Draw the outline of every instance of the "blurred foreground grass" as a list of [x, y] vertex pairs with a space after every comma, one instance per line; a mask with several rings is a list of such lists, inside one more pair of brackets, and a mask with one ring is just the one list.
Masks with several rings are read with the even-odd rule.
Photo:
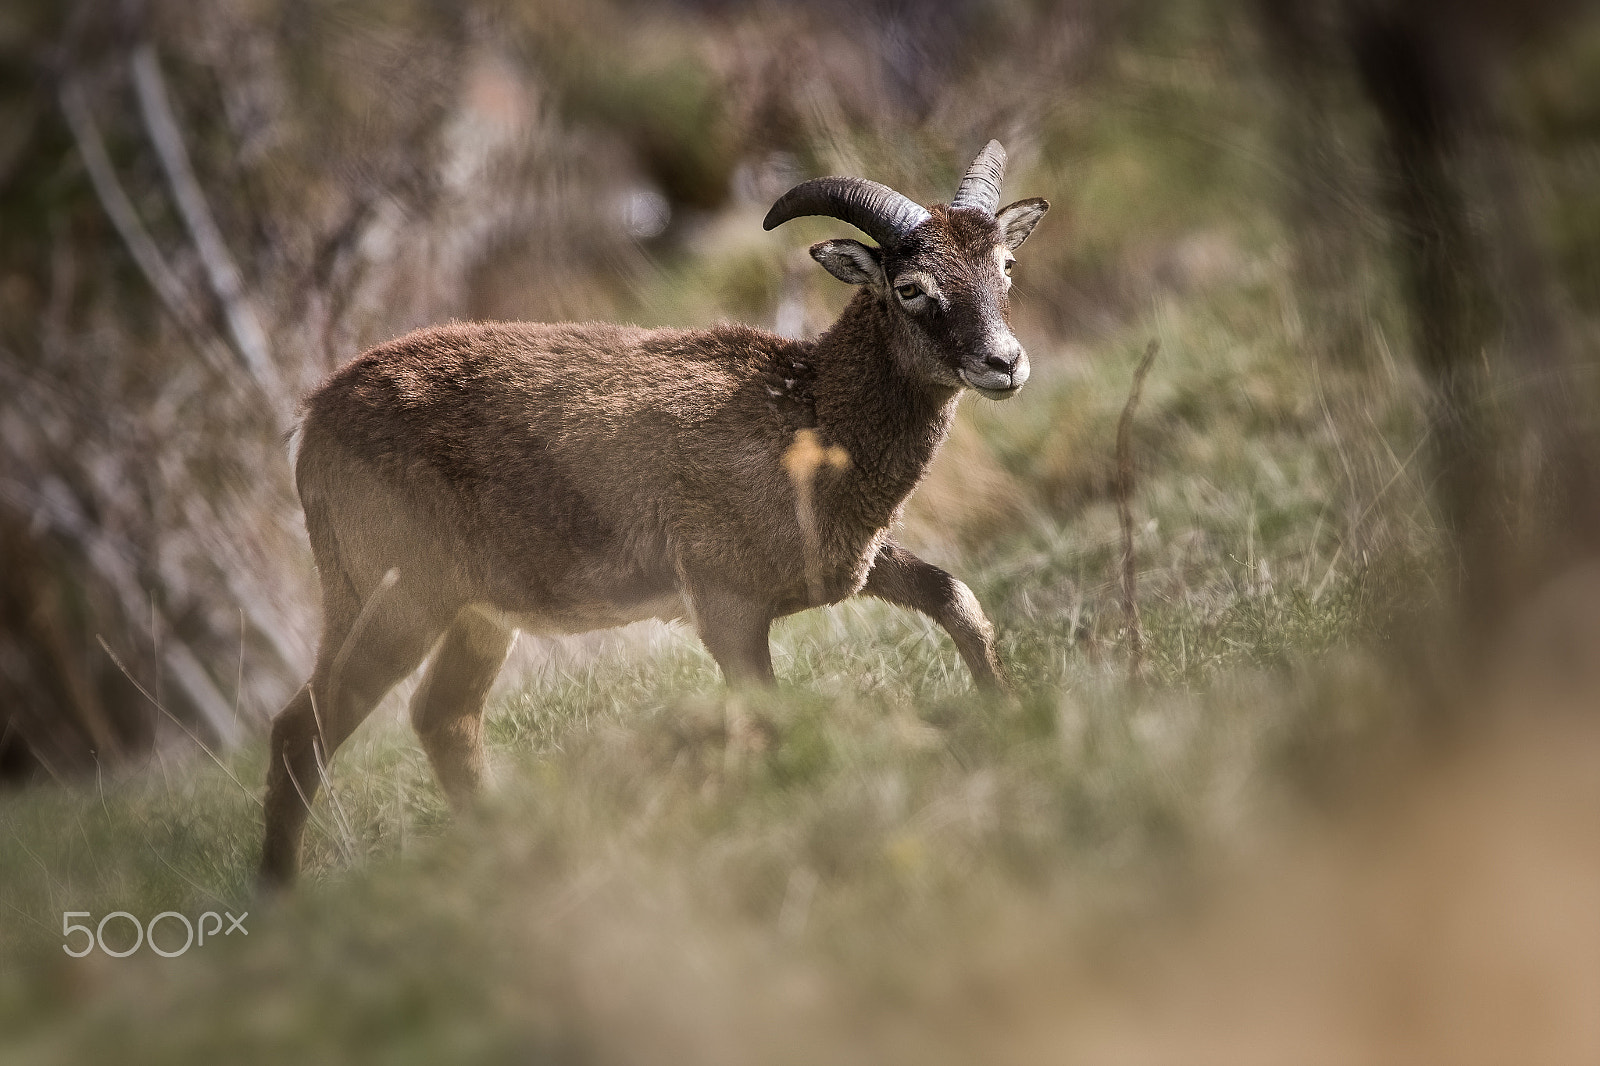
[[[41, 790], [4, 807], [6, 908], [0, 1023], [21, 1061], [274, 1059], [420, 1061], [502, 1053], [542, 1061], [881, 1061], [887, 1055], [961, 1062], [946, 1029], [979, 1020], [947, 1013], [980, 987], [1060, 950], [1083, 951], [1204, 896], [1210, 875], [1292, 818], [1307, 797], [1287, 772], [1309, 750], [1323, 769], [1337, 754], [1394, 745], [1405, 721], [1396, 696], [1360, 658], [1314, 667], [1283, 649], [1246, 617], [1216, 621], [1217, 645], [1237, 648], [1236, 663], [1182, 690], [1130, 693], [1111, 659], [1099, 665], [1018, 631], [1009, 643], [1031, 691], [1017, 706], [974, 699], [952, 655], [918, 623], [874, 606], [791, 623], [780, 637], [781, 692], [733, 697], [719, 692], [714, 667], [685, 635], [661, 635], [648, 650], [619, 646], [586, 663], [558, 666], [497, 702], [490, 734], [500, 785], [480, 815], [451, 827], [416, 743], [395, 716], [372, 724], [338, 759], [308, 845], [309, 883], [289, 900], [251, 901], [249, 880], [258, 834], [259, 751], [214, 766], [195, 760], [78, 791]], [[249, 909], [249, 938], [220, 939], [181, 958], [69, 959], [60, 953], [62, 911], [199, 912]], [[1266, 593], [1261, 610], [1303, 611], [1292, 598]], [[1184, 622], [1160, 621], [1151, 635], [1166, 649]]]
[[[14, 1062], [795, 1062], [1288, 1061], [1312, 1047], [1339, 1061], [1582, 1061], [1584, 998], [1594, 991], [1592, 891], [1600, 884], [1592, 731], [1531, 748], [1525, 734], [1464, 765], [1418, 763], [1411, 740], [1416, 695], [1354, 638], [1367, 634], [1386, 595], [1357, 573], [1312, 600], [1301, 592], [1259, 591], [1217, 616], [1156, 611], [1150, 636], [1158, 650], [1207, 632], [1182, 676], [1164, 653], [1153, 688], [1130, 689], [1112, 653], [1098, 659], [1012, 620], [1009, 647], [1029, 686], [1017, 704], [974, 699], [949, 652], [916, 621], [874, 606], [796, 620], [782, 631], [778, 693], [726, 696], [709, 661], [685, 635], [660, 631], [583, 655], [553, 655], [542, 675], [496, 700], [490, 734], [499, 784], [480, 812], [451, 825], [416, 744], [395, 714], [373, 723], [339, 756], [309, 841], [310, 878], [289, 898], [251, 899], [261, 753], [161, 767], [85, 790], [38, 790], [3, 807], [0, 1056]], [[65, 958], [57, 925], [64, 910], [197, 913], [248, 910], [249, 936], [218, 939], [181, 957]]]
[[[1023, 696], [1015, 703], [979, 699], [944, 635], [924, 620], [866, 600], [789, 619], [775, 629], [778, 692], [729, 696], [692, 634], [655, 625], [547, 649], [520, 684], [506, 684], [490, 705], [488, 735], [499, 785], [476, 816], [453, 824], [394, 697], [338, 756], [308, 839], [305, 888], [272, 903], [250, 898], [263, 770], [259, 745], [222, 761], [166, 759], [94, 787], [36, 789], [0, 802], [5, 920], [0, 923], [0, 1032], [18, 1061], [439, 1060], [467, 1057], [568, 1062], [975, 1061], [1001, 1055], [1008, 1011], [1034, 1012], [1074, 982], [1115, 981], [1127, 939], [1206, 900], [1225, 871], [1373, 775], [1406, 743], [1413, 705], [1395, 669], [1371, 650], [1418, 601], [1424, 580], [1359, 560], [1333, 425], [1290, 365], [1271, 283], [1235, 276], [1094, 353], [1040, 350], [1037, 383], [1006, 406], [967, 402], [956, 434], [909, 516], [906, 539], [968, 579], [994, 615]], [[1139, 544], [1151, 677], [1144, 687], [1125, 679], [1108, 453], [1136, 347], [1153, 330], [1166, 344], [1140, 417]], [[63, 956], [63, 911], [197, 914], [249, 909], [249, 936], [218, 939], [179, 958]], [[1405, 486], [1365, 509], [1425, 524]], [[1043, 966], [1052, 974], [1030, 1002], [1016, 985]]]
[[[1170, 326], [1143, 422], [1140, 554], [1151, 676], [1140, 686], [1125, 678], [1110, 502], [1082, 472], [1075, 513], [1042, 491], [1017, 501], [990, 538], [939, 523], [939, 493], [960, 493], [962, 451], [980, 446], [976, 466], [1017, 477], [1071, 432], [1079, 468], [1102, 463], [1096, 434], [1030, 417], [1029, 396], [1005, 407], [972, 407], [906, 533], [966, 577], [993, 611], [1023, 693], [1016, 703], [976, 697], [947, 639], [923, 619], [866, 600], [786, 620], [775, 631], [778, 691], [730, 696], [690, 633], [653, 625], [548, 647], [491, 701], [488, 735], [498, 784], [473, 817], [451, 820], [395, 697], [338, 755], [307, 842], [307, 881], [286, 899], [252, 899], [262, 752], [166, 760], [91, 787], [33, 789], [0, 802], [0, 1059], [22, 1062], [845, 1062], [1238, 1061], [1323, 1047], [1338, 1061], [1437, 1061], [1448, 1051], [1523, 1051], [1530, 1031], [1548, 1037], [1535, 1061], [1564, 1061], [1593, 968], [1573, 959], [1595, 932], [1580, 903], [1600, 881], [1591, 827], [1573, 819], [1593, 801], [1592, 739], [1438, 776], [1416, 760], [1417, 693], [1403, 664], [1428, 587], [1425, 526], [1397, 455], [1393, 485], [1348, 514], [1328, 466], [1341, 462], [1327, 420], [1260, 362], [1283, 358], [1268, 346], [1226, 352], [1252, 398], [1206, 406], [1202, 429], [1187, 406], [1219, 354], [1192, 355], [1195, 332]], [[64, 913], [249, 911], [248, 930], [175, 957], [66, 958], [59, 926]], [[1128, 364], [1056, 358], [1038, 390], [1104, 428], [1120, 406]], [[1350, 533], [1376, 513], [1417, 535], [1409, 566], [1363, 562]]]

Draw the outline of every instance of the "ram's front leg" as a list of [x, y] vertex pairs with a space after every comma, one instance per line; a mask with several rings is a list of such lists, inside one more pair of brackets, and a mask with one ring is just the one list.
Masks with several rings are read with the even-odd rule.
[[917, 610], [930, 617], [951, 635], [960, 654], [980, 687], [1009, 693], [1010, 687], [995, 650], [994, 629], [972, 592], [962, 581], [892, 542], [882, 546], [875, 558], [862, 593], [875, 596], [897, 605]]
[[775, 684], [768, 636], [773, 615], [767, 605], [729, 590], [710, 581], [701, 580], [689, 583], [686, 594], [696, 632], [721, 669], [726, 682], [733, 687]]

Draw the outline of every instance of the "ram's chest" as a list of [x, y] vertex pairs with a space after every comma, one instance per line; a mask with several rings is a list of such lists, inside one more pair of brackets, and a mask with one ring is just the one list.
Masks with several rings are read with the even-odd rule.
[[860, 591], [865, 582], [878, 549], [887, 538], [887, 530], [880, 530], [865, 538], [802, 537], [795, 552], [783, 563], [781, 579], [776, 583], [782, 590], [780, 597], [782, 613], [836, 603]]
[[793, 521], [795, 551], [787, 555], [788, 585], [807, 607], [836, 602], [860, 590], [865, 581], [872, 562], [898, 516], [900, 499], [884, 501], [875, 494], [863, 494], [859, 471], [845, 468], [819, 470], [808, 484], [796, 485]]

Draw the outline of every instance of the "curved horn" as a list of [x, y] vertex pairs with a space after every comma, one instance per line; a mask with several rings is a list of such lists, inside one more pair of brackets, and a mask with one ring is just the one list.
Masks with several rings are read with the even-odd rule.
[[894, 246], [931, 215], [928, 211], [905, 196], [881, 184], [864, 179], [848, 177], [824, 177], [804, 182], [790, 190], [777, 200], [764, 219], [763, 228], [769, 230], [796, 217], [818, 215], [839, 219], [859, 229], [884, 246]]
[[990, 140], [968, 168], [955, 195], [950, 204], [950, 208], [979, 208], [992, 215], [999, 206], [1002, 185], [1007, 158], [1005, 150], [997, 140]]

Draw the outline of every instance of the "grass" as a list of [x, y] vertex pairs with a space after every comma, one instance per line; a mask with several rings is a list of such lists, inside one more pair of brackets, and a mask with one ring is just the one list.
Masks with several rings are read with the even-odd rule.
[[[1023, 397], [1000, 406], [970, 400], [900, 533], [909, 546], [968, 580], [997, 623], [1021, 696], [1015, 703], [977, 697], [948, 639], [926, 620], [865, 600], [793, 618], [775, 628], [777, 692], [731, 695], [688, 632], [651, 626], [545, 650], [527, 676], [493, 696], [486, 730], [498, 785], [470, 818], [452, 820], [394, 699], [339, 752], [307, 837], [303, 888], [272, 902], [251, 896], [264, 757], [260, 742], [221, 759], [165, 754], [154, 764], [89, 784], [0, 797], [0, 1061], [116, 1061], [1036, 1062], [1027, 1042], [1045, 1017], [1094, 1021], [1093, 1005], [1139, 970], [1143, 939], [1207, 905], [1240, 862], [1372, 780], [1384, 754], [1404, 747], [1415, 702], [1376, 646], [1427, 598], [1434, 533], [1411, 457], [1420, 436], [1407, 379], [1319, 381], [1302, 354], [1276, 229], [1245, 193], [1264, 184], [1249, 152], [1219, 155], [1160, 113], [1193, 94], [1158, 70], [1134, 67], [1106, 100], [1051, 111], [1046, 148], [1078, 160], [1070, 177], [1039, 170], [1062, 199], [1025, 254], [1018, 302], [1036, 373]], [[846, 294], [816, 270], [780, 282], [785, 244], [711, 242], [638, 282], [615, 316], [661, 325], [759, 317], [794, 283], [813, 322], [825, 321]], [[1030, 285], [1059, 287], [1066, 265], [1109, 262], [1141, 225], [1162, 248], [1194, 239], [1203, 254], [1150, 304], [1070, 333], [1027, 319]], [[1127, 680], [1115, 586], [1120, 545], [1110, 489], [1114, 432], [1136, 357], [1153, 334], [1163, 344], [1136, 427], [1138, 539], [1149, 677]], [[223, 937], [176, 958], [62, 954], [62, 912], [248, 912], [249, 937]], [[1204, 211], [1152, 194], [1193, 182], [1198, 159], [1207, 160]]]
[[[487, 730], [498, 786], [473, 818], [452, 821], [394, 700], [339, 753], [306, 843], [307, 883], [282, 901], [251, 897], [263, 756], [259, 743], [221, 760], [174, 756], [92, 786], [41, 789], [1, 800], [0, 1047], [18, 1061], [280, 1059], [314, 1061], [970, 1061], [992, 1052], [1018, 977], [1070, 956], [1082, 981], [1124, 936], [1208, 896], [1218, 872], [1341, 789], [1405, 737], [1409, 704], [1369, 645], [1415, 597], [1416, 585], [1352, 561], [1342, 539], [1333, 435], [1270, 340], [1229, 345], [1219, 313], [1270, 315], [1273, 302], [1249, 282], [1211, 295], [1224, 312], [1172, 308], [1156, 323], [1167, 343], [1140, 426], [1143, 585], [1150, 671], [1147, 687], [1125, 680], [1115, 594], [1116, 531], [1102, 472], [1139, 329], [1097, 362], [1044, 354], [1035, 393], [1006, 407], [973, 405], [907, 523], [906, 538], [968, 579], [994, 615], [1023, 695], [1014, 703], [977, 697], [948, 640], [925, 620], [867, 600], [786, 620], [774, 631], [779, 690], [730, 696], [690, 633], [650, 626], [550, 651], [525, 679], [494, 696]], [[65, 958], [59, 925], [64, 913], [249, 911], [249, 936], [217, 939], [180, 957]], [[963, 467], [1021, 489], [1006, 509], [962, 487]]]
[[[92, 789], [45, 791], [5, 805], [7, 912], [0, 1018], [17, 1054], [36, 1062], [115, 1053], [125, 1060], [196, 1061], [212, 1055], [434, 1061], [445, 1054], [564, 1061], [655, 1060], [643, 1049], [688, 1041], [666, 1058], [703, 1062], [721, 1040], [760, 1050], [769, 1034], [748, 1027], [765, 1012], [792, 1028], [812, 1009], [831, 1018], [830, 1032], [801, 1059], [848, 1035], [836, 1013], [850, 1003], [912, 1017], [942, 1002], [969, 952], [1023, 915], [1048, 916], [1038, 935], [1065, 938], [1079, 922], [1123, 922], [1203, 887], [1205, 870], [1242, 841], [1288, 787], [1277, 770], [1323, 722], [1323, 667], [1281, 667], [1280, 640], [1245, 616], [1216, 620], [1221, 645], [1244, 649], [1192, 686], [1137, 698], [1116, 678], [1115, 663], [1052, 662], [1053, 641], [1015, 637], [1009, 648], [1030, 689], [1018, 705], [974, 699], [949, 650], [915, 621], [876, 607], [795, 621], [780, 636], [780, 692], [730, 697], [716, 688], [714, 669], [686, 637], [664, 637], [648, 655], [620, 646], [501, 698], [489, 733], [501, 786], [481, 814], [449, 829], [424, 761], [400, 721], [377, 722], [340, 755], [308, 844], [308, 887], [273, 906], [250, 899], [248, 877], [259, 821], [252, 795], [207, 761], [148, 771]], [[250, 940], [220, 940], [182, 958], [67, 959], [59, 954], [61, 911], [198, 912], [249, 909]], [[1347, 743], [1369, 745], [1395, 726], [1373, 715], [1353, 724]], [[240, 780], [260, 781], [260, 753], [252, 750], [227, 761]], [[811, 998], [797, 1014], [775, 1000], [792, 981]], [[1169, 648], [1176, 636], [1162, 617], [1151, 620], [1154, 647]], [[1260, 610], [1294, 612], [1306, 601], [1271, 595]], [[137, 1052], [125, 1044], [129, 1025], [141, 1032]]]

